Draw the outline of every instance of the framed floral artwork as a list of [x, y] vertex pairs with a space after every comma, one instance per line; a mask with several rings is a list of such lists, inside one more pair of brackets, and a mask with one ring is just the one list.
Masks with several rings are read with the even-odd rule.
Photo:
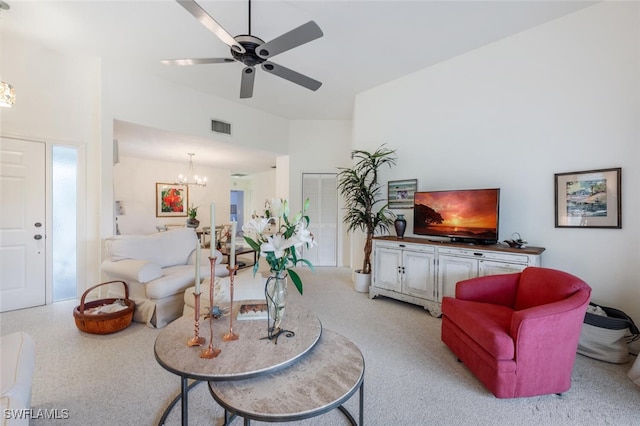
[[621, 228], [621, 168], [594, 170], [555, 174], [555, 206], [556, 214], [555, 227], [596, 228]]
[[188, 186], [184, 185], [167, 183], [156, 183], [156, 217], [187, 217], [188, 199]]

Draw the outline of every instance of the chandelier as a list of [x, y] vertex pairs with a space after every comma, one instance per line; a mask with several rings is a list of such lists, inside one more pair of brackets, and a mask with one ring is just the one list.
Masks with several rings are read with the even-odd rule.
[[0, 81], [0, 106], [5, 107], [12, 107], [15, 103], [15, 90], [12, 85], [3, 81]]
[[194, 173], [193, 161], [192, 157], [196, 154], [192, 153], [188, 153], [189, 157], [189, 161], [188, 170], [186, 176], [179, 174], [176, 184], [186, 185], [191, 186], [206, 186], [207, 182], [207, 177], [200, 177]]

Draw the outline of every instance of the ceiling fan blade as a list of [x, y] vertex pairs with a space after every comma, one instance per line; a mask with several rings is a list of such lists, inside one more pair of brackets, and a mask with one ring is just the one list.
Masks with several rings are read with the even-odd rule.
[[160, 62], [166, 65], [174, 65], [183, 66], [205, 64], [230, 63], [235, 62], [235, 60], [231, 58], [193, 58], [189, 59], [171, 59], [161, 60]]
[[292, 70], [272, 62], [264, 62], [262, 65], [262, 69], [266, 71], [313, 91], [317, 90], [321, 87], [322, 83], [318, 81]]
[[240, 98], [244, 99], [252, 97], [255, 77], [255, 71], [254, 67], [245, 67], [242, 71], [241, 85], [240, 94]]
[[258, 56], [264, 59], [267, 59], [274, 56], [304, 44], [314, 40], [323, 36], [323, 33], [319, 26], [313, 21], [310, 21], [256, 48], [256, 52]]
[[246, 52], [245, 48], [241, 45], [212, 17], [199, 5], [194, 0], [176, 0], [179, 4], [195, 17], [198, 21], [213, 33], [232, 49], [240, 53], [244, 53]]

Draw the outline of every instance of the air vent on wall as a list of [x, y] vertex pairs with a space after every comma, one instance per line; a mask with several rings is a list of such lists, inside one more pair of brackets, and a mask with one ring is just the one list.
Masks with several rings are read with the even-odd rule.
[[211, 129], [213, 132], [231, 135], [231, 125], [232, 124], [217, 120], [211, 120]]

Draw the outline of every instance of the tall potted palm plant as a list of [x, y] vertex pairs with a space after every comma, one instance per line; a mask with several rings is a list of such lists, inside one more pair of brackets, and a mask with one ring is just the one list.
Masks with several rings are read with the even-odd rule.
[[370, 284], [372, 245], [373, 236], [377, 230], [386, 231], [393, 222], [395, 216], [388, 208], [388, 204], [382, 195], [382, 186], [378, 180], [378, 174], [381, 167], [386, 166], [390, 167], [396, 163], [395, 150], [386, 149], [383, 145], [373, 153], [361, 150], [353, 150], [352, 156], [357, 162], [350, 168], [339, 168], [338, 179], [338, 190], [345, 200], [345, 215], [342, 222], [347, 225], [347, 232], [352, 232], [359, 229], [365, 233], [364, 256], [362, 268], [355, 271], [355, 289], [366, 293]]

